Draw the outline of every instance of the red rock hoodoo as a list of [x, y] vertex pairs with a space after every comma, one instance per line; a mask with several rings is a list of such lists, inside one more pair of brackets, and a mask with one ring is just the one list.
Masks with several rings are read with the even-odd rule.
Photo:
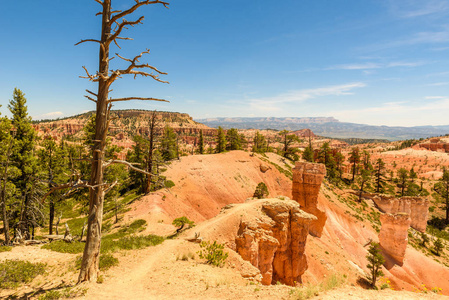
[[327, 217], [325, 213], [318, 208], [318, 196], [321, 184], [326, 174], [325, 166], [322, 164], [303, 162], [296, 162], [295, 168], [293, 168], [292, 198], [300, 204], [301, 209], [317, 217], [317, 220], [311, 222], [309, 230], [312, 235], [319, 237], [321, 236]]
[[236, 252], [240, 254], [243, 259], [248, 261], [260, 270], [262, 277], [262, 284], [269, 285], [278, 282], [293, 286], [297, 283], [301, 283], [301, 276], [307, 269], [307, 259], [304, 253], [310, 223], [317, 218], [301, 210], [297, 202], [290, 200], [280, 200], [276, 199], [264, 201], [261, 208], [263, 214], [259, 217], [241, 221], [239, 227], [237, 235], [235, 239]]
[[384, 253], [388, 256], [392, 258], [400, 265], [402, 265], [404, 258], [408, 241], [408, 231], [411, 222], [410, 215], [406, 213], [402, 213], [392, 214], [385, 213], [380, 216], [381, 225], [381, 229], [379, 235], [379, 239], [380, 245]]
[[411, 227], [421, 232], [425, 232], [427, 224], [428, 216], [428, 210], [430, 203], [427, 198], [419, 197], [407, 197], [395, 198], [394, 196], [382, 195], [370, 195], [373, 197], [370, 197], [381, 211], [388, 214], [405, 213], [409, 214], [411, 219]]

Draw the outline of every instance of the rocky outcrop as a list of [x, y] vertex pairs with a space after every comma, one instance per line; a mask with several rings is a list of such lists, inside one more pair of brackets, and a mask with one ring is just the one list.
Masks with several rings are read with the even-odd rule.
[[376, 205], [382, 212], [390, 214], [401, 213], [406, 213], [410, 215], [411, 221], [411, 227], [421, 232], [425, 232], [427, 224], [428, 216], [428, 211], [430, 204], [427, 198], [421, 197], [405, 197], [397, 198], [393, 196], [386, 195], [368, 194], [363, 194], [363, 197], [372, 199]]
[[307, 259], [304, 253], [310, 223], [317, 218], [301, 210], [295, 201], [274, 199], [264, 201], [261, 207], [263, 214], [259, 217], [241, 220], [235, 240], [236, 252], [240, 254], [243, 259], [248, 261], [260, 270], [262, 277], [262, 284], [269, 285], [278, 282], [293, 286], [297, 283], [301, 283], [301, 275], [307, 270]]
[[295, 168], [293, 168], [293, 173], [292, 194], [293, 200], [297, 201], [300, 205], [301, 209], [317, 217], [317, 219], [311, 223], [309, 231], [313, 236], [321, 237], [322, 231], [327, 218], [325, 213], [318, 208], [318, 196], [320, 188], [326, 172], [325, 166], [322, 164], [302, 162], [296, 162]]
[[387, 256], [392, 258], [400, 265], [402, 265], [404, 258], [408, 241], [408, 230], [411, 222], [410, 215], [406, 213], [401, 213], [391, 214], [385, 213], [380, 216], [381, 225], [381, 229], [379, 235], [379, 239], [380, 245], [383, 251]]

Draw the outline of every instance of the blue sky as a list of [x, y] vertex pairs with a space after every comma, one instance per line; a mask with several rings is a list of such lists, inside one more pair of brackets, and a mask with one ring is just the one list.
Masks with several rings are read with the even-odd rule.
[[[115, 109], [135, 108], [186, 112], [195, 118], [268, 116], [281, 117], [308, 117], [333, 116], [341, 121], [388, 126], [449, 125], [449, 0], [290, 0], [278, 1], [256, 0], [243, 1], [239, 0], [172, 0], [169, 9], [154, 5], [146, 6], [127, 19], [131, 20], [145, 14], [144, 24], [127, 30], [125, 35], [135, 40], [120, 42], [121, 48], [110, 51], [131, 58], [148, 48], [152, 51], [142, 60], [169, 74], [163, 78], [171, 83], [166, 85], [146, 78], [117, 80], [113, 87], [112, 97], [136, 96], [164, 98], [171, 101], [167, 104], [135, 101], [116, 104]], [[96, 90], [95, 85], [78, 77], [84, 74], [83, 65], [94, 73], [97, 67], [98, 44], [90, 43], [74, 46], [81, 39], [99, 37], [101, 17], [95, 16], [101, 6], [93, 0], [24, 0], [20, 1], [1, 1], [0, 8], [4, 13], [0, 21], [0, 101], [2, 114], [8, 113], [7, 104], [12, 97], [14, 87], [18, 87], [26, 94], [30, 115], [36, 119], [68, 116], [94, 109], [94, 103], [84, 98], [85, 89]], [[133, 4], [134, 0], [113, 0], [113, 7], [123, 9]], [[118, 59], [111, 62], [114, 69], [118, 66]]]

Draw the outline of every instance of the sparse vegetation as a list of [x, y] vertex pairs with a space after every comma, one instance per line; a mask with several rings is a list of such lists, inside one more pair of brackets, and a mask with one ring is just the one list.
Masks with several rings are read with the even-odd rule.
[[336, 288], [343, 285], [346, 280], [346, 275], [333, 274], [328, 277], [328, 279], [321, 283], [316, 285], [312, 284], [303, 285], [302, 287], [292, 289], [290, 292], [292, 299], [299, 300], [303, 300], [312, 298], [319, 295], [319, 294]]
[[228, 253], [223, 252], [224, 246], [225, 245], [221, 244], [220, 244], [215, 241], [213, 243], [206, 241], [204, 241], [200, 243], [201, 250], [197, 252], [199, 253], [198, 254], [201, 259], [205, 259], [207, 260], [207, 264], [210, 264], [214, 266], [221, 267], [223, 266], [228, 256]]
[[264, 182], [260, 182], [257, 186], [254, 193], [253, 197], [260, 199], [262, 199], [268, 196], [269, 194], [268, 189], [265, 183]]
[[5, 289], [11, 289], [15, 288], [24, 283], [29, 283], [37, 276], [45, 273], [45, 264], [41, 263], [32, 263], [27, 261], [19, 260], [6, 260], [0, 264], [0, 288]]

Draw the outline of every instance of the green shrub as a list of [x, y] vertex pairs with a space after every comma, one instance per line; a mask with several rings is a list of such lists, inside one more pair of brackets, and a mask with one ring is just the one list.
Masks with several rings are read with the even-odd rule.
[[146, 247], [153, 246], [160, 244], [164, 241], [164, 237], [153, 235], [146, 236], [136, 236], [122, 237], [117, 240], [110, 239], [108, 238], [102, 239], [101, 250], [102, 253], [106, 253], [111, 252], [122, 249], [123, 250], [141, 249]]
[[0, 264], [0, 288], [9, 289], [18, 287], [21, 284], [30, 282], [37, 276], [45, 273], [45, 264], [41, 263], [32, 263], [27, 261], [17, 260], [6, 260]]
[[101, 256], [100, 254], [99, 266], [100, 270], [106, 270], [110, 268], [119, 264], [119, 260], [110, 254], [102, 254]]
[[442, 240], [439, 238], [435, 240], [433, 244], [435, 254], [439, 256], [440, 256], [440, 252], [443, 250], [444, 246]]
[[170, 180], [166, 180], [164, 184], [165, 186], [165, 188], [170, 188], [175, 186], [175, 183], [174, 182]]
[[85, 243], [77, 241], [74, 241], [70, 243], [60, 240], [58, 241], [54, 241], [48, 244], [43, 245], [41, 248], [50, 250], [63, 253], [67, 253], [76, 254], [81, 253], [84, 251]]
[[198, 251], [199, 257], [202, 259], [206, 259], [208, 264], [210, 264], [218, 267], [222, 267], [224, 264], [228, 256], [228, 253], [224, 253], [223, 248], [224, 250], [224, 245], [220, 244], [215, 241], [212, 243], [204, 241], [200, 243], [200, 248], [201, 246], [202, 250]]
[[265, 198], [269, 194], [267, 186], [262, 182], [260, 182], [257, 186], [255, 191], [253, 197], [260, 199]]
[[0, 252], [4, 252], [11, 251], [12, 249], [12, 247], [8, 246], [0, 246]]

